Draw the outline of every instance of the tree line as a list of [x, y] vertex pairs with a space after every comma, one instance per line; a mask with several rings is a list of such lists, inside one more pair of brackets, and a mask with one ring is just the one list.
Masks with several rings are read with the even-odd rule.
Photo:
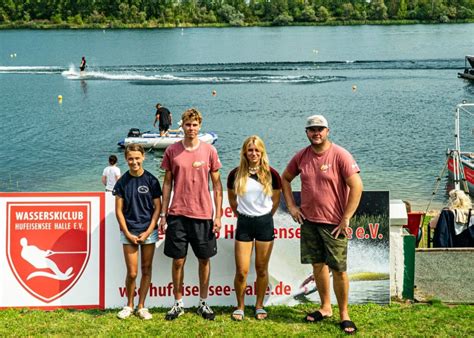
[[474, 19], [474, 0], [1, 0], [0, 5], [0, 26], [18, 26], [37, 23], [46, 25], [73, 27], [162, 27], [212, 25], [248, 26], [265, 24], [274, 25], [309, 24], [379, 23], [384, 21], [397, 22], [452, 22], [469, 21]]

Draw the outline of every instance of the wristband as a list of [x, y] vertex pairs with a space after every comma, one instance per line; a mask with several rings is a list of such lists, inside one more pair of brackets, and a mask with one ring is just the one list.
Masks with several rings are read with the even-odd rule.
[[166, 215], [166, 213], [160, 213], [160, 217], [165, 217]]

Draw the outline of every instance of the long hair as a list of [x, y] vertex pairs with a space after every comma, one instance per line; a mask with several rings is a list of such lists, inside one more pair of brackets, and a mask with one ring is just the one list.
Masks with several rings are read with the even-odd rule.
[[471, 203], [470, 197], [465, 194], [464, 191], [454, 189], [449, 192], [449, 196], [448, 207], [450, 209], [460, 209], [464, 211], [468, 211], [472, 206], [472, 201]]
[[263, 186], [263, 190], [266, 195], [272, 196], [273, 192], [272, 187], [272, 182], [269, 162], [264, 142], [260, 137], [254, 135], [247, 138], [243, 143], [240, 154], [240, 163], [236, 173], [234, 185], [234, 190], [237, 195], [242, 196], [246, 191], [246, 187], [248, 176], [249, 163], [247, 158], [246, 153], [250, 145], [255, 145], [258, 150], [260, 151], [261, 155], [260, 163], [258, 165], [260, 169], [256, 172], [259, 181]]

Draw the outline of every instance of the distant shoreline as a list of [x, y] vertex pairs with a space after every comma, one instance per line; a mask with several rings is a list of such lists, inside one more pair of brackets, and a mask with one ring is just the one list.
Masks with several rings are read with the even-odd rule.
[[295, 22], [285, 25], [275, 25], [270, 22], [262, 22], [254, 24], [249, 24], [242, 26], [235, 26], [225, 23], [191, 24], [193, 23], [167, 24], [159, 24], [155, 21], [148, 22], [137, 24], [129, 24], [116, 21], [98, 24], [83, 24], [79, 25], [65, 22], [57, 24], [49, 21], [41, 20], [25, 22], [10, 22], [6, 24], [0, 24], [0, 30], [24, 29], [45, 30], [60, 30], [64, 29], [77, 30], [83, 29], [87, 30], [102, 29], [161, 29], [184, 28], [220, 28], [237, 27], [241, 28], [252, 27], [300, 27], [323, 26], [341, 26], [382, 25], [394, 25], [398, 26], [403, 25], [430, 24], [442, 25], [457, 24], [463, 24], [474, 23], [474, 19], [465, 19], [461, 20], [455, 20], [445, 23], [440, 23], [439, 21], [427, 20], [348, 20], [346, 21], [338, 20], [322, 22]]

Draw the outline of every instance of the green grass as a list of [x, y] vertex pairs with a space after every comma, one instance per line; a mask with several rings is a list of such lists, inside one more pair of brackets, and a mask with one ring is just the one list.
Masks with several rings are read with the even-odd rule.
[[[172, 322], [165, 321], [164, 316], [167, 309], [161, 308], [150, 309], [155, 318], [148, 322], [143, 322], [135, 316], [123, 321], [116, 319], [116, 309], [103, 311], [95, 310], [76, 311], [70, 310], [42, 311], [38, 310], [12, 309], [0, 311], [0, 336], [80, 335], [85, 336], [109, 335], [120, 336], [139, 335], [156, 336], [207, 336], [235, 336], [239, 337], [258, 336], [332, 336], [343, 335], [338, 326], [338, 312], [335, 306], [333, 317], [312, 325], [302, 322], [305, 313], [315, 309], [314, 304], [307, 304], [294, 307], [278, 306], [268, 307], [269, 319], [260, 322], [253, 318], [253, 308], [246, 309], [244, 322], [235, 322], [230, 319], [232, 307], [213, 307], [217, 315], [215, 322], [206, 321], [195, 314], [195, 308], [189, 309], [183, 316]], [[360, 336], [434, 336], [467, 337], [473, 335], [474, 306], [464, 305], [450, 306], [434, 302], [430, 304], [393, 304], [389, 306], [381, 306], [373, 304], [350, 306], [351, 317], [358, 326]]]

